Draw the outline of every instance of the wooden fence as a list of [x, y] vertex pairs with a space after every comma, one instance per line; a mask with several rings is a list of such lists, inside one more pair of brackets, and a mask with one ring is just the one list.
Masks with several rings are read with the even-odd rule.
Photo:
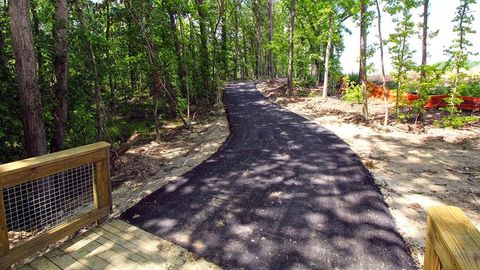
[[452, 270], [456, 269], [463, 270], [476, 270], [480, 269], [480, 233], [473, 223], [468, 219], [462, 210], [456, 207], [448, 206], [443, 207], [433, 207], [428, 209], [427, 232], [424, 265], [424, 270], [438, 270], [443, 269]]
[[[37, 157], [0, 165], [0, 269], [6, 269], [39, 251], [75, 233], [83, 228], [106, 220], [111, 210], [111, 192], [109, 162], [109, 152], [110, 144], [101, 142], [77, 148]], [[82, 213], [74, 209], [69, 212], [68, 218], [63, 218], [61, 224], [51, 223], [38, 229], [39, 224], [45, 225], [45, 223], [35, 223], [35, 231], [40, 232], [17, 245], [13, 245], [12, 240], [13, 227], [18, 221], [11, 216], [25, 215], [22, 219], [32, 223], [31, 216], [42, 216], [37, 220], [54, 220], [66, 214], [66, 210], [54, 210], [64, 204], [72, 209], [80, 206], [75, 204], [75, 194], [81, 192], [78, 177], [82, 177], [83, 185], [82, 191], [86, 194], [83, 199], [88, 201]], [[28, 205], [30, 209], [21, 213], [13, 213], [19, 206], [11, 207], [7, 204], [17, 203], [19, 197], [23, 200], [21, 204], [28, 204], [43, 205], [38, 211], [44, 211], [36, 214], [36, 208]], [[40, 192], [47, 193], [55, 188], [56, 190], [47, 196], [33, 196], [30, 194]], [[86, 166], [90, 169], [86, 173], [80, 174], [75, 170]], [[47, 183], [52, 186], [39, 191], [31, 187], [38, 187], [40, 182], [43, 188]], [[53, 205], [46, 212], [45, 205]], [[38, 198], [48, 198], [48, 201], [42, 201]], [[60, 203], [54, 204], [53, 200], [59, 200]]]

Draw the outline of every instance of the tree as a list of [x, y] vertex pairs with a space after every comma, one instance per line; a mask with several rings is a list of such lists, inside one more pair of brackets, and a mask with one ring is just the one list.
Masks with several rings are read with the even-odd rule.
[[66, 132], [66, 127], [68, 108], [67, 98], [68, 94], [68, 31], [67, 27], [68, 21], [68, 14], [67, 0], [55, 0], [55, 21], [53, 35], [55, 40], [54, 49], [54, 63], [55, 73], [54, 96], [55, 104], [53, 116], [54, 116], [54, 133], [52, 137], [51, 147], [52, 151], [58, 151], [63, 149]]
[[200, 50], [200, 63], [201, 85], [202, 86], [201, 90], [209, 96], [210, 89], [209, 88], [209, 84], [210, 80], [209, 75], [209, 59], [207, 43], [208, 43], [208, 39], [206, 21], [207, 20], [206, 15], [204, 0], [196, 0], [196, 6], [198, 13], [199, 18], [200, 36], [201, 41]]
[[325, 66], [324, 70], [325, 70], [324, 80], [323, 91], [323, 98], [327, 98], [328, 92], [329, 72], [330, 50], [331, 52], [333, 33], [334, 21], [334, 14], [332, 11], [329, 17], [329, 19], [328, 41], [325, 52]]
[[274, 14], [273, 9], [273, 0], [267, 0], [267, 4], [268, 22], [268, 40], [269, 44], [268, 53], [268, 74], [270, 78], [274, 78], [274, 66], [273, 62], [274, 62], [272, 45], [273, 37], [273, 18]]
[[428, 36], [428, 19], [429, 11], [428, 13], [429, 5], [429, 0], [423, 0], [423, 13], [422, 34], [422, 54], [421, 65], [420, 78], [422, 82], [424, 80], [426, 75], [425, 72], [424, 68], [427, 64], [427, 56]]
[[394, 70], [392, 76], [398, 84], [396, 92], [395, 112], [398, 120], [399, 115], [399, 107], [401, 92], [407, 81], [407, 72], [411, 70], [415, 67], [415, 63], [413, 61], [413, 54], [415, 51], [411, 49], [407, 39], [415, 34], [415, 25], [412, 21], [411, 9], [419, 5], [417, 2], [410, 0], [402, 0], [402, 1], [391, 3], [387, 6], [387, 11], [394, 16], [393, 20], [396, 24], [394, 31], [389, 37], [389, 42], [390, 46], [389, 49]]
[[449, 97], [446, 99], [449, 105], [448, 110], [453, 117], [459, 110], [455, 108], [462, 101], [458, 92], [459, 83], [463, 75], [461, 71], [463, 69], [469, 69], [468, 55], [472, 54], [468, 51], [468, 47], [472, 46], [472, 44], [468, 39], [468, 35], [476, 32], [472, 27], [474, 21], [474, 17], [470, 12], [470, 5], [476, 4], [476, 0], [461, 0], [460, 4], [457, 8], [455, 17], [452, 22], [456, 23], [452, 31], [457, 34], [457, 38], [453, 42], [452, 46], [447, 51], [451, 57], [450, 61], [454, 71], [453, 87], [449, 94]]
[[389, 111], [388, 106], [387, 93], [386, 78], [384, 60], [384, 42], [382, 34], [382, 27], [381, 10], [379, 0], [375, 0], [375, 2], [377, 10], [377, 24], [379, 41], [380, 53], [381, 66], [382, 78], [382, 83], [384, 98], [383, 96], [385, 110], [384, 119], [384, 126], [388, 126]]
[[368, 110], [368, 92], [366, 84], [367, 76], [367, 30], [368, 26], [367, 11], [367, 0], [360, 0], [360, 57], [359, 76], [362, 87], [362, 94], [363, 98], [362, 113], [365, 121], [368, 121], [369, 117]]
[[47, 153], [47, 144], [44, 124], [42, 114], [42, 104], [40, 91], [38, 82], [36, 61], [35, 57], [32, 33], [29, 14], [30, 0], [20, 0], [16, 1], [9, 1], [9, 6], [10, 24], [15, 58], [19, 96], [22, 107], [22, 115], [24, 139], [24, 147], [28, 157], [41, 155]]
[[290, 0], [290, 13], [289, 11], [290, 17], [290, 27], [289, 44], [289, 48], [288, 69], [288, 76], [287, 81], [288, 95], [290, 95], [293, 89], [293, 83], [294, 61], [294, 44], [295, 22], [295, 0]]

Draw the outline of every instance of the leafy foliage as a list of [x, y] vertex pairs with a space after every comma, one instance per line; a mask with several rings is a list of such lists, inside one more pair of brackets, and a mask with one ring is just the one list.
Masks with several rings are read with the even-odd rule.
[[353, 81], [347, 76], [346, 75], [343, 79], [344, 84], [347, 86], [342, 94], [342, 99], [350, 103], [354, 103], [361, 104], [363, 100], [362, 90], [362, 86]]

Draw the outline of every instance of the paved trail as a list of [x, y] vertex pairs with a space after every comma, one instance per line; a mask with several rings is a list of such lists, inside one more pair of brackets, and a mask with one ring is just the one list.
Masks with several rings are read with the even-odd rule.
[[256, 90], [253, 83], [238, 83], [226, 88], [224, 98], [230, 122], [232, 134], [219, 152], [184, 176], [181, 180], [156, 191], [124, 214], [122, 218], [130, 223], [178, 244], [227, 269], [414, 269], [414, 264], [403, 241], [394, 228], [394, 223], [382, 198], [369, 173], [347, 145], [331, 132], [295, 114], [271, 104]]

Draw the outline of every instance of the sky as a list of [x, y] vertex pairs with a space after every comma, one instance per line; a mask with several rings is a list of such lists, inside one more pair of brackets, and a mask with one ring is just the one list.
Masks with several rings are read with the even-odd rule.
[[[452, 32], [453, 26], [452, 21], [455, 15], [456, 8], [460, 2], [459, 0], [430, 0], [429, 31], [439, 30], [438, 36], [429, 40], [427, 63], [433, 63], [448, 60], [448, 57], [444, 54], [444, 50], [450, 46], [452, 41], [455, 37], [455, 33]], [[343, 25], [352, 31], [352, 36], [345, 32], [344, 36], [345, 50], [341, 58], [342, 67], [345, 73], [358, 73], [359, 43], [359, 29], [356, 22], [348, 19]], [[480, 54], [480, 2], [470, 8], [476, 18], [472, 28], [477, 29], [477, 33], [469, 36], [469, 39], [473, 44], [470, 50]], [[394, 26], [391, 16], [383, 12], [382, 17], [382, 37], [387, 40], [389, 34], [393, 32]], [[418, 36], [412, 36], [409, 41], [412, 49], [416, 50], [413, 60], [418, 64], [421, 62], [421, 38]], [[370, 33], [367, 37], [367, 44], [379, 43], [377, 25], [377, 17], [369, 28]], [[377, 74], [380, 70], [380, 54], [379, 48], [369, 62], [374, 64]], [[421, 16], [423, 12], [423, 6], [412, 11], [413, 19], [416, 24], [420, 23], [423, 19]], [[385, 64], [386, 72], [389, 73], [392, 69], [389, 52], [385, 47]], [[480, 56], [473, 56], [470, 60], [480, 60]], [[371, 7], [372, 11], [376, 11], [375, 7]]]

